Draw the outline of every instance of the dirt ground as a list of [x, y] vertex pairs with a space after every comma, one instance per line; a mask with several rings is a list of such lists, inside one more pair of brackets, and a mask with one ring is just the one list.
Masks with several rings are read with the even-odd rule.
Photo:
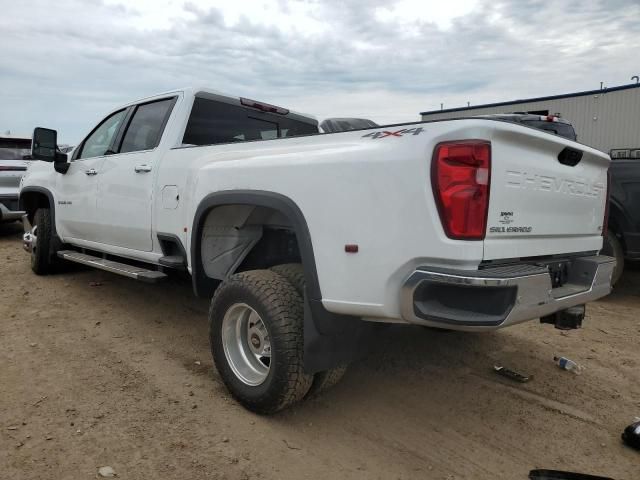
[[[212, 363], [207, 342], [207, 301], [194, 299], [188, 282], [173, 280], [156, 287], [97, 271], [79, 270], [47, 277], [34, 276], [21, 246], [18, 225], [0, 227], [0, 479], [95, 479], [98, 467], [111, 466], [121, 479], [448, 479], [526, 479], [530, 468], [566, 469], [630, 480], [639, 478], [640, 454], [621, 444], [620, 433], [640, 412], [640, 269], [628, 270], [613, 295], [589, 306], [584, 329], [566, 334], [534, 322], [487, 334], [444, 332], [400, 325], [381, 332], [370, 354], [352, 366], [342, 382], [324, 395], [273, 417], [259, 417], [238, 406], [225, 390]], [[528, 384], [517, 384], [492, 373], [495, 361], [534, 376]], [[554, 354], [565, 355], [587, 366], [581, 377], [558, 369], [552, 360]]]

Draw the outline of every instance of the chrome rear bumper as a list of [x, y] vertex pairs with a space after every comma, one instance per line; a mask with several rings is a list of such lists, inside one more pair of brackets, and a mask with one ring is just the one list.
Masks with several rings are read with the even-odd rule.
[[548, 315], [573, 306], [587, 303], [607, 295], [611, 289], [611, 277], [615, 262], [613, 258], [605, 256], [576, 257], [569, 262], [569, 274], [566, 284], [553, 289], [550, 272], [545, 266], [522, 264], [469, 271], [422, 267], [414, 271], [405, 282], [401, 296], [401, 307], [404, 320], [411, 323], [468, 330], [486, 330], [499, 328]]

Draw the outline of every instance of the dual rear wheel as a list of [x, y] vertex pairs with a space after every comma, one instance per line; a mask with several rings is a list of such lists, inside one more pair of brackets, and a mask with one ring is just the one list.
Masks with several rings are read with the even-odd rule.
[[301, 266], [297, 264], [277, 266], [270, 270], [256, 270], [234, 274], [217, 289], [211, 303], [209, 314], [210, 326], [210, 341], [214, 361], [223, 381], [233, 396], [244, 406], [250, 410], [265, 414], [277, 412], [307, 397], [318, 393], [338, 382], [347, 368], [342, 367], [314, 374], [305, 373], [303, 362], [304, 347], [303, 316], [304, 277]]

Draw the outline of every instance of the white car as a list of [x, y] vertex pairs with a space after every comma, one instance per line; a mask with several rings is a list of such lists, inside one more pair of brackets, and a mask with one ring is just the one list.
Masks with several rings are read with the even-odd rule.
[[466, 119], [386, 126], [321, 135], [314, 118], [261, 102], [224, 95], [203, 87], [169, 92], [125, 105], [109, 113], [68, 156], [56, 150], [56, 131], [44, 129], [34, 131], [33, 157], [46, 161], [36, 162], [24, 176], [20, 199], [26, 211], [24, 242], [36, 274], [46, 274], [63, 258], [144, 281], [158, 282], [173, 268], [189, 272], [197, 295], [211, 297], [210, 337], [215, 364], [232, 394], [250, 410], [267, 413], [275, 412], [337, 381], [376, 323], [401, 323], [470, 331], [487, 331], [538, 318], [562, 328], [579, 327], [586, 303], [609, 293], [613, 259], [600, 255], [607, 197], [608, 156], [594, 149], [532, 128], [490, 119]]
[[24, 213], [19, 208], [19, 187], [20, 181], [30, 162], [31, 148], [31, 138], [29, 137], [11, 135], [12, 134], [0, 134], [0, 222], [7, 222], [20, 220]]

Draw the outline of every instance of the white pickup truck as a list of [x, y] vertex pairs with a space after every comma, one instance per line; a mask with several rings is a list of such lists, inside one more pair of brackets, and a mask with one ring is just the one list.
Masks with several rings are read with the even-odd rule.
[[32, 148], [33, 163], [23, 178], [20, 196], [25, 226], [24, 244], [36, 274], [47, 274], [62, 260], [81, 263], [147, 282], [159, 281], [174, 269], [189, 272], [196, 294], [212, 298], [209, 316], [212, 354], [219, 373], [233, 395], [247, 408], [261, 413], [273, 413], [336, 382], [361, 349], [376, 323], [402, 323], [469, 331], [492, 330], [536, 318], [561, 328], [578, 328], [584, 316], [584, 303], [609, 294], [613, 259], [600, 255], [607, 197], [609, 156], [589, 147], [535, 129], [491, 119], [465, 119], [396, 125], [330, 134], [319, 133], [316, 119], [272, 105], [197, 88], [169, 92], [125, 105], [108, 114], [68, 156], [57, 151], [55, 130], [36, 128]]

